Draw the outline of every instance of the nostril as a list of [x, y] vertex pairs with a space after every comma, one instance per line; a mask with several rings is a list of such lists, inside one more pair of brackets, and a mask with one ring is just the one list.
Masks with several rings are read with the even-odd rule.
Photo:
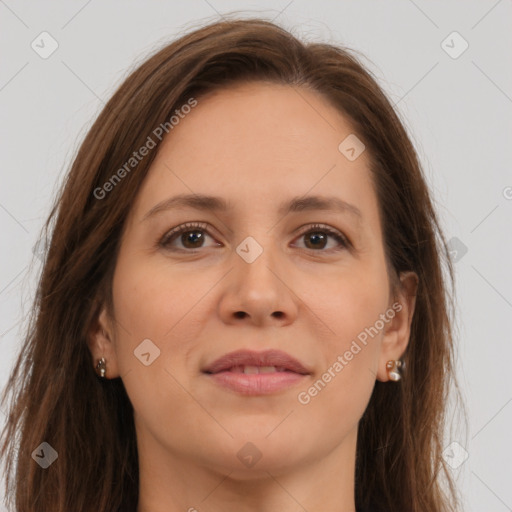
[[[243, 311], [238, 311], [234, 313], [235, 318], [243, 318], [248, 315], [247, 314], [247, 313]], [[273, 314], [271, 315], [277, 318], [282, 318], [284, 315], [284, 313], [280, 311], [279, 311], [272, 313]]]

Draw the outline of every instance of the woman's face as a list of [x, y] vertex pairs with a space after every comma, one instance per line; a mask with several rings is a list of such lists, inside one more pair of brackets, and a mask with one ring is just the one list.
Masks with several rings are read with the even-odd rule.
[[[305, 89], [272, 84], [252, 83], [229, 88], [198, 100], [197, 106], [179, 120], [161, 146], [128, 217], [113, 280], [114, 321], [102, 313], [99, 319], [108, 337], [95, 336], [94, 356], [106, 356], [108, 378], [121, 377], [134, 408], [138, 444], [175, 460], [186, 460], [244, 477], [257, 470], [280, 471], [354, 450], [358, 422], [368, 404], [376, 379], [387, 381], [386, 360], [399, 358], [405, 350], [414, 303], [404, 294], [391, 296], [376, 196], [370, 177], [368, 152], [360, 145], [346, 119], [319, 94]], [[255, 362], [231, 359], [225, 372], [204, 372], [220, 357], [238, 350], [258, 352], [281, 350], [302, 364], [303, 372], [277, 372], [272, 366], [291, 366], [284, 358]], [[212, 209], [218, 202], [180, 202], [166, 209], [165, 202], [180, 195], [213, 196], [227, 205], [227, 209]], [[185, 232], [164, 239], [172, 229], [183, 226]]]

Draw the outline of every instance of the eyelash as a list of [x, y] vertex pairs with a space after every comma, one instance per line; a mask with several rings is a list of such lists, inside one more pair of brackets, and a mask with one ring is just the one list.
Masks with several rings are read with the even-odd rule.
[[[169, 243], [177, 236], [190, 231], [203, 231], [213, 238], [207, 229], [208, 225], [207, 223], [203, 223], [189, 222], [172, 229], [171, 231], [166, 233], [158, 243], [159, 246], [169, 251], [195, 254], [196, 252], [202, 248], [194, 249], [182, 249], [169, 247]], [[349, 240], [341, 233], [325, 225], [319, 224], [314, 224], [309, 226], [298, 234], [297, 238], [313, 232], [322, 232], [328, 234], [339, 242], [342, 247], [327, 249], [328, 250], [302, 249], [306, 251], [310, 251], [314, 253], [320, 252], [329, 253], [347, 249], [350, 248], [351, 244]]]

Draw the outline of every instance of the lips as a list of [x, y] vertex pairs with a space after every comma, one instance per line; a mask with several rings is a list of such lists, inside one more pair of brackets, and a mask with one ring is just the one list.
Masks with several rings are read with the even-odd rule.
[[284, 352], [279, 350], [269, 350], [261, 352], [257, 352], [249, 350], [238, 350], [224, 355], [203, 369], [203, 372], [209, 374], [217, 374], [223, 372], [227, 372], [249, 374], [256, 374], [286, 372], [291, 372], [302, 375], [311, 374], [304, 365], [296, 359]]
[[283, 392], [293, 387], [303, 384], [311, 373], [301, 362], [284, 352], [277, 350], [269, 350], [261, 352], [256, 352], [248, 350], [240, 350], [225, 355], [215, 361], [202, 370], [205, 377], [220, 388], [239, 395], [256, 396], [270, 395]]

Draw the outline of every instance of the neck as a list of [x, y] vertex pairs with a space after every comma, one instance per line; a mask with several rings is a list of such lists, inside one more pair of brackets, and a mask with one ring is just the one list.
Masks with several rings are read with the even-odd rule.
[[250, 469], [240, 469], [241, 465], [236, 456], [220, 462], [218, 466], [210, 461], [191, 460], [190, 456], [172, 452], [152, 438], [146, 437], [142, 447], [139, 442], [139, 500], [137, 512], [255, 512], [290, 512], [300, 510], [311, 512], [355, 512], [354, 489], [354, 477], [357, 430], [353, 430], [338, 446], [328, 452], [313, 455], [306, 460], [294, 460], [293, 454], [283, 457], [291, 463], [263, 465], [263, 458]]

